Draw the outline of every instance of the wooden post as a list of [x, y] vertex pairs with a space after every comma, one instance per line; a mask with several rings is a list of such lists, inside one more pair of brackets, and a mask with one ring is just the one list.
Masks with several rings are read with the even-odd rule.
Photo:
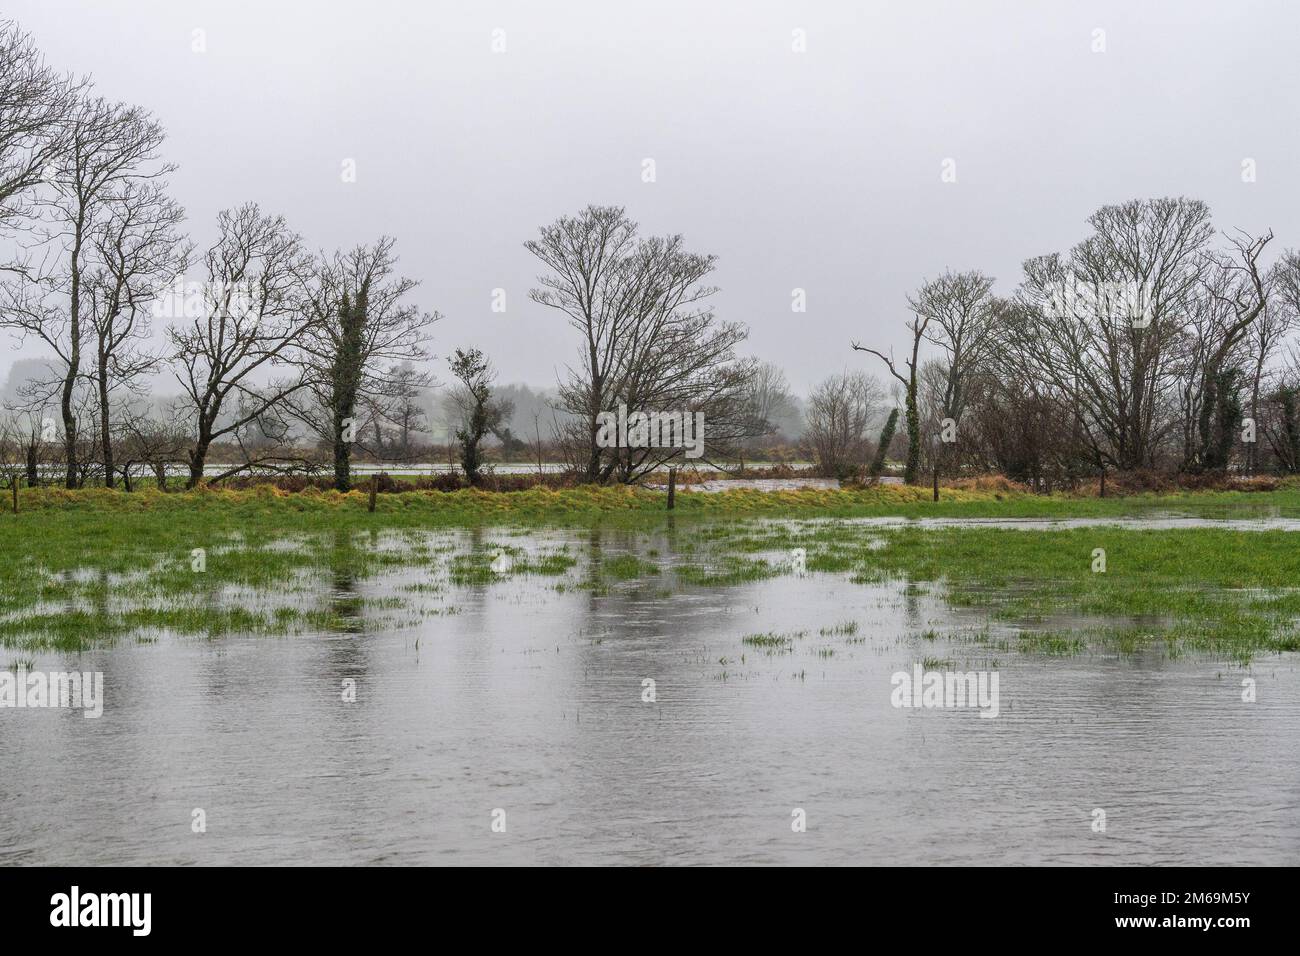
[[1106, 492], [1106, 470], [1103, 464], [1101, 469], [1100, 478], [1100, 482], [1099, 497], [1105, 498]]
[[18, 479], [15, 475], [11, 481], [13, 504], [13, 514], [17, 515], [19, 511], [19, 502]]
[[667, 503], [667, 510], [673, 510], [675, 506], [675, 497], [676, 467], [669, 467], [669, 477]]
[[378, 483], [378, 474], [372, 474], [370, 483], [368, 509], [372, 514], [376, 508], [376, 502]]
[[932, 446], [934, 450], [932, 485], [932, 499], [934, 503], [940, 501], [939, 492], [939, 478], [941, 466], [944, 455], [945, 445], [940, 441], [935, 441]]

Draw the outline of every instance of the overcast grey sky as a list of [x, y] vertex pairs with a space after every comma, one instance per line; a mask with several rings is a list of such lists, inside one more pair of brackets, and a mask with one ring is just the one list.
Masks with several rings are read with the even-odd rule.
[[[650, 232], [681, 232], [692, 249], [718, 255], [719, 314], [750, 325], [749, 352], [782, 364], [798, 391], [846, 365], [880, 369], [849, 349], [850, 339], [900, 345], [907, 291], [947, 267], [986, 270], [1008, 293], [1026, 256], [1066, 248], [1085, 235], [1084, 218], [1098, 205], [1138, 197], [1185, 193], [1209, 202], [1219, 228], [1276, 229], [1278, 249], [1300, 245], [1300, 125], [1296, 122], [1300, 4], [1277, 2], [760, 2], [500, 2], [80, 0], [7, 0], [4, 13], [33, 34], [53, 66], [94, 75], [102, 94], [151, 108], [170, 132], [165, 154], [181, 167], [171, 181], [197, 244], [212, 242], [216, 211], [251, 199], [284, 216], [315, 246], [330, 248], [396, 235], [404, 272], [423, 281], [419, 303], [447, 316], [434, 330], [436, 353], [474, 344], [497, 360], [504, 380], [549, 385], [577, 344], [558, 316], [526, 299], [537, 269], [521, 245], [542, 224], [591, 202], [621, 204]], [[14, 357], [38, 354], [5, 341], [0, 375]], [[807, 314], [791, 313], [791, 289], [807, 290]], [[489, 308], [496, 287], [508, 292], [504, 315]], [[341, 181], [343, 160], [356, 160], [356, 183]], [[657, 182], [642, 182], [644, 158], [655, 159]], [[1256, 162], [1257, 182], [1241, 181], [1245, 158]], [[940, 180], [946, 158], [955, 159], [956, 183]], [[792, 50], [794, 30], [806, 30], [806, 53]], [[493, 30], [504, 30], [505, 53], [493, 53]], [[194, 52], [195, 30], [203, 30], [207, 52]]]

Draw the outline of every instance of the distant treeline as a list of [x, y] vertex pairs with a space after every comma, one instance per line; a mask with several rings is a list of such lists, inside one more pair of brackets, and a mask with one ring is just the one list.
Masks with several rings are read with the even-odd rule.
[[170, 195], [162, 126], [146, 109], [102, 97], [90, 80], [54, 71], [18, 26], [0, 25], [0, 326], [44, 355], [16, 370], [0, 422], [0, 471], [10, 482], [117, 485], [147, 473], [164, 485], [179, 468], [186, 485], [258, 475], [329, 475], [335, 488], [351, 488], [353, 461], [401, 465], [446, 458], [478, 485], [493, 461], [561, 463], [573, 482], [633, 482], [684, 457], [673, 442], [603, 441], [599, 421], [617, 408], [703, 424], [703, 459], [731, 463], [812, 458], [824, 475], [854, 479], [900, 469], [907, 483], [994, 470], [1039, 489], [1077, 484], [1116, 471], [1294, 473], [1300, 469], [1300, 369], [1291, 339], [1300, 313], [1300, 256], [1288, 250], [1267, 262], [1273, 232], [1216, 234], [1205, 203], [1187, 198], [1136, 200], [1098, 209], [1073, 249], [1027, 259], [1013, 291], [997, 296], [991, 276], [950, 270], [922, 284], [906, 303], [908, 349], [899, 357], [870, 342], [827, 358], [828, 370], [861, 358], [857, 369], [828, 375], [803, 401], [793, 396], [781, 368], [743, 353], [749, 329], [713, 310], [715, 256], [690, 250], [681, 235], [645, 236], [621, 207], [593, 205], [542, 227], [524, 245], [540, 269], [530, 300], [569, 333], [573, 348], [553, 390], [499, 385], [493, 359], [468, 343], [434, 343], [439, 314], [416, 303], [418, 283], [399, 272], [395, 238], [386, 235], [332, 252], [318, 252], [281, 217], [250, 202], [221, 212], [206, 246], [188, 238], [184, 211]]

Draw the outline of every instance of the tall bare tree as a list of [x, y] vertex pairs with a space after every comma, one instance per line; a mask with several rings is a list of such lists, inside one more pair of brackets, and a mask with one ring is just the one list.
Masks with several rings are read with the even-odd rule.
[[563, 218], [541, 229], [539, 238], [524, 244], [549, 270], [530, 293], [533, 300], [563, 313], [582, 338], [581, 359], [559, 386], [558, 408], [572, 416], [567, 438], [581, 450], [583, 472], [589, 481], [604, 481], [616, 475], [627, 483], [683, 453], [680, 447], [601, 448], [599, 416], [621, 403], [634, 410], [705, 416], [707, 440], [719, 449], [750, 434], [752, 422], [745, 414], [744, 396], [756, 363], [738, 358], [735, 351], [748, 334], [741, 324], [718, 320], [708, 301], [717, 289], [703, 283], [714, 269], [715, 257], [688, 252], [681, 236], [638, 238], [638, 228], [621, 207], [589, 206], [576, 216]]
[[[283, 217], [263, 213], [256, 204], [250, 203], [218, 214], [218, 239], [204, 255], [206, 277], [199, 316], [174, 322], [167, 331], [184, 404], [193, 420], [193, 438], [188, 452], [189, 488], [201, 482], [211, 444], [225, 437], [241, 438], [246, 427], [269, 421], [284, 411], [286, 400], [308, 384], [306, 368], [295, 351], [321, 319], [314, 310], [304, 306], [305, 287], [314, 265], [299, 236], [288, 227]], [[259, 460], [248, 458], [231, 471], [252, 467]], [[271, 379], [275, 371], [289, 366], [289, 375]]]
[[100, 447], [106, 487], [114, 487], [116, 473], [111, 399], [115, 390], [122, 389], [138, 393], [143, 385], [143, 376], [156, 370], [162, 357], [146, 349], [155, 301], [172, 279], [184, 273], [190, 256], [189, 245], [179, 233], [184, 211], [167, 197], [161, 183], [127, 183], [108, 205], [106, 215], [93, 234], [95, 268], [86, 278], [87, 313], [94, 352], [91, 373], [99, 409]]
[[965, 405], [970, 381], [983, 367], [995, 342], [994, 300], [991, 294], [994, 279], [974, 271], [956, 273], [949, 271], [922, 286], [908, 301], [915, 314], [928, 318], [926, 338], [940, 350], [940, 361], [943, 372], [943, 392], [939, 410], [942, 416], [959, 420]]
[[[983, 368], [996, 342], [995, 303], [991, 293], [994, 279], [975, 271], [957, 272], [948, 271], [935, 280], [925, 283], [908, 301], [914, 313], [928, 317], [926, 338], [940, 350], [938, 365], [942, 386], [936, 390], [935, 415], [939, 422], [950, 421], [958, 426], [966, 405], [972, 381]], [[932, 461], [936, 486], [940, 472], [945, 467], [949, 445], [947, 429], [943, 427]], [[958, 433], [955, 429], [951, 437], [955, 439]]]
[[582, 356], [577, 368], [569, 368], [567, 380], [561, 384], [560, 405], [577, 419], [571, 429], [585, 459], [582, 463], [587, 481], [600, 480], [603, 450], [598, 446], [598, 415], [611, 405], [621, 357], [620, 350], [626, 329], [632, 325], [637, 290], [629, 287], [630, 279], [625, 262], [635, 248], [637, 228], [621, 207], [592, 205], [575, 216], [564, 216], [540, 230], [539, 238], [524, 245], [551, 273], [538, 277], [540, 287], [530, 290], [532, 300], [561, 312], [582, 338]]
[[96, 269], [97, 235], [115, 215], [123, 194], [171, 171], [174, 167], [156, 161], [164, 131], [146, 110], [99, 98], [80, 98], [67, 120], [66, 145], [47, 169], [48, 190], [38, 195], [34, 205], [40, 218], [39, 240], [33, 243], [20, 267], [19, 280], [7, 284], [0, 310], [0, 324], [41, 339], [57, 356], [59, 377], [48, 384], [58, 395], [64, 433], [67, 487], [75, 487], [82, 470], [78, 466], [77, 388], [83, 373], [83, 344], [91, 323], [88, 281]]
[[1175, 426], [1170, 400], [1179, 334], [1202, 284], [1206, 246], [1213, 234], [1207, 205], [1184, 197], [1133, 201], [1101, 208], [1089, 218], [1093, 233], [1064, 256], [1053, 254], [1028, 260], [1019, 296], [1025, 308], [1008, 313], [1021, 319], [1005, 327], [1022, 359], [1031, 365], [1037, 378], [1063, 397], [1076, 411], [1080, 429], [1098, 461], [1128, 470], [1153, 464], [1159, 443]]
[[1258, 260], [1273, 236], [1271, 232], [1256, 238], [1239, 231], [1229, 239], [1233, 253], [1211, 255], [1208, 274], [1214, 278], [1203, 283], [1210, 307], [1206, 312], [1212, 319], [1196, 386], [1199, 392], [1197, 429], [1199, 448], [1194, 465], [1218, 470], [1227, 466], [1226, 419], [1235, 417], [1236, 412], [1225, 416], [1228, 401], [1236, 405], [1236, 399], [1223, 394], [1224, 387], [1242, 377], [1240, 366], [1247, 361], [1247, 340], [1253, 326], [1264, 316], [1268, 300], [1265, 275]]

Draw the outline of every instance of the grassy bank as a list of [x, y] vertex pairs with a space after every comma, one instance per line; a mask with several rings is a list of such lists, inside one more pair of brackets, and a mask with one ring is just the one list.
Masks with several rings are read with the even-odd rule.
[[[299, 524], [365, 521], [393, 525], [457, 525], [501, 523], [587, 523], [626, 519], [639, 525], [665, 518], [665, 492], [625, 486], [585, 486], [557, 489], [539, 487], [518, 491], [416, 491], [378, 495], [375, 514], [367, 513], [368, 495], [363, 489], [345, 493], [312, 489], [289, 493], [265, 484], [248, 490], [207, 489], [162, 493], [150, 487], [130, 493], [93, 487], [71, 491], [58, 488], [23, 489], [17, 521], [57, 520], [60, 515], [86, 520], [97, 516], [153, 515], [168, 521], [194, 522], [268, 520]], [[1300, 516], [1300, 482], [1288, 481], [1274, 491], [1185, 491], [1100, 498], [1062, 495], [1035, 495], [1007, 487], [942, 489], [940, 502], [932, 502], [930, 488], [889, 485], [831, 490], [809, 489], [782, 491], [733, 490], [717, 493], [679, 491], [673, 517], [869, 517], [873, 516], [1032, 517], [1057, 518], [1148, 514], [1155, 510], [1207, 516], [1276, 513]]]
[[[810, 574], [838, 575], [847, 589], [887, 580], [941, 593], [950, 605], [974, 609], [995, 626], [946, 637], [1037, 653], [1076, 653], [1098, 646], [1129, 653], [1154, 647], [1171, 655], [1196, 650], [1237, 661], [1298, 647], [1295, 624], [1300, 617], [1300, 538], [1285, 532], [1212, 528], [1157, 530], [1092, 527], [1028, 531], [991, 528], [866, 527], [834, 519], [860, 517], [1103, 517], [1175, 512], [1211, 517], [1300, 516], [1300, 489], [1288, 486], [1271, 492], [1204, 492], [1097, 499], [1034, 496], [1002, 490], [947, 489], [937, 505], [926, 490], [890, 486], [842, 491], [683, 493], [669, 516], [662, 493], [625, 488], [535, 489], [513, 493], [431, 492], [380, 495], [372, 515], [364, 493], [199, 490], [185, 493], [25, 490], [18, 515], [0, 513], [0, 645], [18, 653], [54, 649], [71, 651], [123, 639], [150, 641], [165, 633], [210, 637], [233, 632], [273, 635], [357, 629], [392, 611], [392, 626], [410, 626], [429, 612], [425, 598], [467, 586], [502, 587], [519, 574], [550, 577], [559, 589], [644, 581], [666, 596], [688, 588], [733, 586], [791, 572], [784, 555], [804, 547]], [[642, 541], [646, 552], [614, 560], [561, 547], [540, 552], [510, 544], [541, 526], [611, 528]], [[412, 567], [428, 569], [427, 581], [396, 597], [360, 596], [357, 581]], [[492, 571], [490, 561], [504, 550], [511, 558], [508, 572]], [[672, 541], [671, 554], [652, 551], [651, 538]], [[1094, 552], [1106, 552], [1106, 572], [1093, 571]]]

